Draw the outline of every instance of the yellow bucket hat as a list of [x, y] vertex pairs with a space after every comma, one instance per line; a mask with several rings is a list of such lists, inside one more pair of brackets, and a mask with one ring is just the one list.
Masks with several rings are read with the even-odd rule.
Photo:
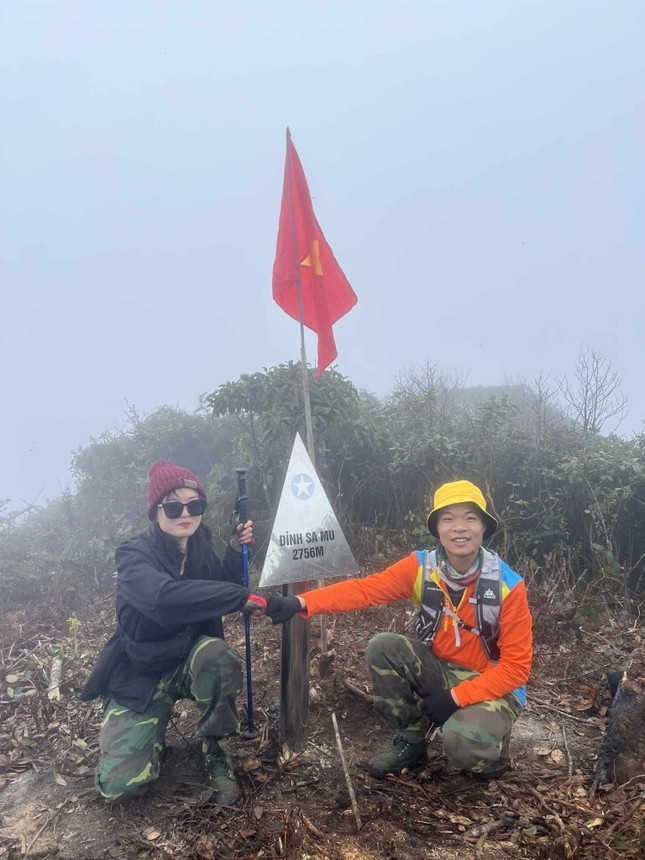
[[497, 527], [497, 520], [487, 512], [485, 499], [483, 494], [477, 486], [467, 480], [461, 480], [443, 484], [435, 491], [432, 511], [428, 514], [427, 521], [428, 530], [434, 537], [438, 537], [436, 526], [437, 517], [440, 510], [451, 505], [471, 503], [477, 506], [482, 513], [486, 526], [483, 538], [487, 539], [493, 535]]

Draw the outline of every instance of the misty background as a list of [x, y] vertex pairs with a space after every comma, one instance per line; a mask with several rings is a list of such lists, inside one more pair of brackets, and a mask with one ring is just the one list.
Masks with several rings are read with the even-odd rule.
[[[68, 486], [70, 452], [124, 421], [128, 403], [145, 413], [167, 403], [193, 411], [202, 395], [243, 374], [299, 358], [299, 327], [272, 302], [271, 281], [288, 124], [305, 170], [319, 222], [358, 297], [358, 305], [335, 326], [339, 370], [360, 388], [387, 395], [401, 370], [428, 361], [465, 374], [469, 385], [495, 385], [511, 378], [571, 374], [580, 344], [600, 349], [620, 375], [630, 408], [620, 432], [639, 432], [645, 419], [643, 253], [645, 6], [639, 1], [554, 0], [291, 2], [114, 2], [109, 5], [26, 0], [0, 7], [0, 102], [3, 120], [0, 172], [0, 282], [2, 287], [3, 411], [0, 453], [0, 499], [42, 503]], [[308, 360], [315, 362], [315, 338], [307, 338]]]

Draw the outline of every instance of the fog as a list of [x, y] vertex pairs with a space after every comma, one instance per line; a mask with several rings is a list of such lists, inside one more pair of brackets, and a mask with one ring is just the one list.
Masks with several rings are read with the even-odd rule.
[[[4, 120], [0, 164], [0, 242], [4, 356], [0, 499], [42, 503], [68, 485], [70, 452], [123, 421], [128, 403], [147, 413], [166, 403], [194, 410], [200, 395], [237, 376], [299, 357], [299, 328], [271, 299], [271, 280], [288, 124], [307, 175], [318, 220], [358, 297], [358, 305], [335, 326], [339, 370], [359, 387], [385, 395], [403, 369], [429, 361], [466, 374], [469, 385], [494, 385], [510, 378], [571, 374], [580, 345], [601, 350], [621, 376], [630, 411], [620, 432], [639, 432], [645, 418], [643, 256], [645, 5], [637, 0], [611, 4], [594, 0], [367, 2], [150, 2], [98, 4], [21, 0], [0, 9], [0, 101]], [[309, 360], [315, 362], [315, 338], [307, 338]]]

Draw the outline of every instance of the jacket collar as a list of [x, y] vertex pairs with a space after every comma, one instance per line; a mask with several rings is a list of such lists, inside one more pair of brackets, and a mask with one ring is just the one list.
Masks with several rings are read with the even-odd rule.
[[150, 527], [148, 534], [152, 540], [159, 560], [163, 567], [177, 579], [184, 557], [176, 541], [162, 531], [157, 523], [153, 523]]

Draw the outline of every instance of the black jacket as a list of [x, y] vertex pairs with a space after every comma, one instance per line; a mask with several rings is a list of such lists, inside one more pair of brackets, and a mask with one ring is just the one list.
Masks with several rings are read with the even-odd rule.
[[228, 546], [222, 564], [213, 551], [205, 553], [200, 561], [188, 550], [183, 576], [179, 577], [183, 555], [174, 541], [153, 524], [147, 532], [119, 546], [115, 557], [117, 569], [116, 604], [117, 629], [97, 659], [81, 696], [84, 701], [102, 695], [114, 698], [118, 704], [140, 713], [144, 711], [160, 677], [185, 661], [195, 640], [203, 634], [223, 638], [222, 616], [239, 610], [247, 601], [249, 592], [242, 584], [241, 555]]

